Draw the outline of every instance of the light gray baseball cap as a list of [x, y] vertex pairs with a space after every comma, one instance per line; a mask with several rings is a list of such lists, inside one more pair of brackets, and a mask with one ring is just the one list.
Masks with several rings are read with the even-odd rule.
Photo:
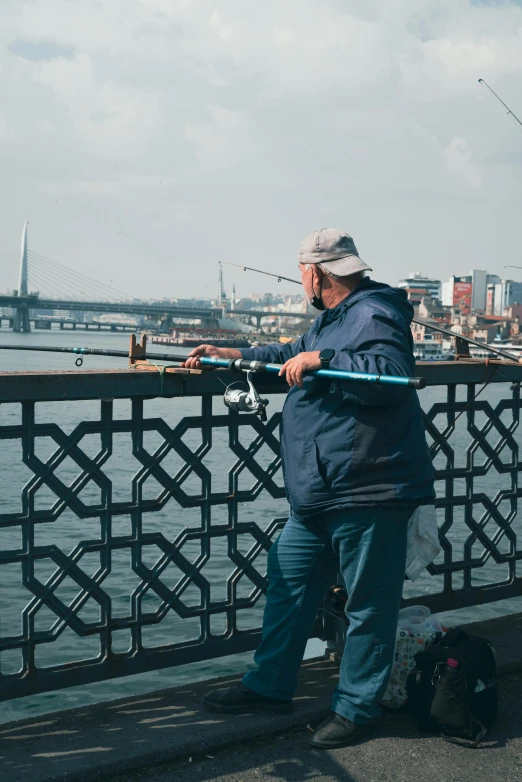
[[308, 235], [302, 243], [299, 250], [298, 259], [298, 264], [326, 264], [329, 271], [338, 276], [348, 276], [359, 272], [373, 270], [361, 260], [352, 237], [347, 232], [332, 228], [321, 228]]

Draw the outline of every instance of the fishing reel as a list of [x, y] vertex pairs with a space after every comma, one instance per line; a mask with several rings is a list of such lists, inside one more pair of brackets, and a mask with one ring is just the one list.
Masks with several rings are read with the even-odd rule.
[[235, 388], [232, 388], [232, 384], [226, 388], [224, 395], [224, 404], [231, 409], [241, 412], [252, 412], [260, 416], [261, 421], [265, 422], [267, 419], [266, 410], [269, 400], [260, 397], [252, 382], [252, 371], [246, 371], [246, 380], [249, 387], [249, 391]]
[[333, 615], [342, 620], [345, 624], [349, 624], [348, 620], [345, 613], [346, 606], [348, 599], [348, 595], [344, 586], [337, 584], [329, 588], [328, 595], [329, 599], [330, 599], [333, 611]]

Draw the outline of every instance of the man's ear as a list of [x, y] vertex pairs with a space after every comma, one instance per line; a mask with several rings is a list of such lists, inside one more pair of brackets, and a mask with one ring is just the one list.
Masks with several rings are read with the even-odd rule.
[[312, 267], [314, 288], [320, 290], [320, 285], [321, 287], [323, 273], [321, 269], [319, 268], [317, 264], [313, 264]]

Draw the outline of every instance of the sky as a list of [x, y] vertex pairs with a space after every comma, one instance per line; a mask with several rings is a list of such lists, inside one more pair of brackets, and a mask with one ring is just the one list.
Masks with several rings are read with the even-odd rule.
[[[483, 78], [522, 119], [522, 10], [521, 3], [453, 0], [181, 0], [2, 0], [0, 19], [0, 163], [1, 169], [0, 256], [18, 250], [23, 223], [28, 218], [30, 249], [136, 297], [215, 297], [217, 290], [217, 261], [230, 261], [296, 277], [298, 245], [311, 230], [329, 226], [348, 230], [375, 278], [391, 284], [414, 270], [442, 279], [477, 268], [522, 280], [522, 271], [504, 269], [504, 264], [521, 264], [522, 128], [477, 80]], [[296, 293], [296, 287], [225, 266], [226, 289], [235, 284], [239, 295], [267, 290]], [[0, 289], [16, 286], [7, 269]]]

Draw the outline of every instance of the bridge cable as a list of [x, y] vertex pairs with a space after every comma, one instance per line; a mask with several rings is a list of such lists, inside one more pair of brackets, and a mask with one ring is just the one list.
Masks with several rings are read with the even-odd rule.
[[[57, 281], [49, 280], [46, 276], [41, 274], [33, 269], [29, 270], [28, 280], [31, 284], [31, 288], [34, 282], [35, 283], [40, 293], [43, 293], [45, 298], [49, 298], [52, 300], [57, 291], [63, 294], [63, 298], [65, 299], [69, 298], [69, 291], [64, 290]], [[49, 289], [48, 284], [52, 285]]]
[[38, 268], [48, 276], [53, 279], [59, 278], [62, 282], [65, 280], [71, 284], [74, 289], [68, 297], [74, 299], [78, 294], [78, 288], [84, 289], [84, 295], [94, 299], [99, 298], [106, 300], [113, 300], [117, 298], [114, 293], [110, 294], [100, 286], [90, 282], [88, 278], [76, 275], [65, 269], [57, 269], [38, 259], [35, 261], [34, 257], [30, 257], [31, 262], [30, 266]]
[[[79, 293], [77, 281], [73, 282], [64, 278], [65, 275], [60, 275], [51, 270], [43, 268], [32, 263], [29, 270], [29, 279], [38, 279], [40, 286], [42, 278], [44, 279], [43, 288], [50, 291], [50, 299], [56, 298], [56, 291], [60, 290], [62, 299], [71, 300], [92, 299], [100, 298], [99, 291], [84, 291], [82, 288]], [[69, 285], [73, 285], [73, 288], [69, 287], [63, 288], [64, 282]]]
[[79, 272], [73, 270], [53, 260], [32, 251], [29, 253], [34, 257], [35, 261], [45, 265], [53, 267], [58, 273], [67, 275], [77, 282], [82, 281], [83, 285], [99, 292], [103, 292], [111, 297], [123, 298], [128, 301], [132, 298], [127, 294], [120, 290], [107, 285]]
[[70, 289], [63, 287], [64, 282], [57, 277], [48, 275], [48, 273], [33, 268], [29, 272], [29, 280], [36, 282], [40, 290], [40, 292], [45, 294], [45, 296], [52, 299], [57, 297], [57, 293], [60, 294], [60, 298], [68, 300], [72, 298]]

